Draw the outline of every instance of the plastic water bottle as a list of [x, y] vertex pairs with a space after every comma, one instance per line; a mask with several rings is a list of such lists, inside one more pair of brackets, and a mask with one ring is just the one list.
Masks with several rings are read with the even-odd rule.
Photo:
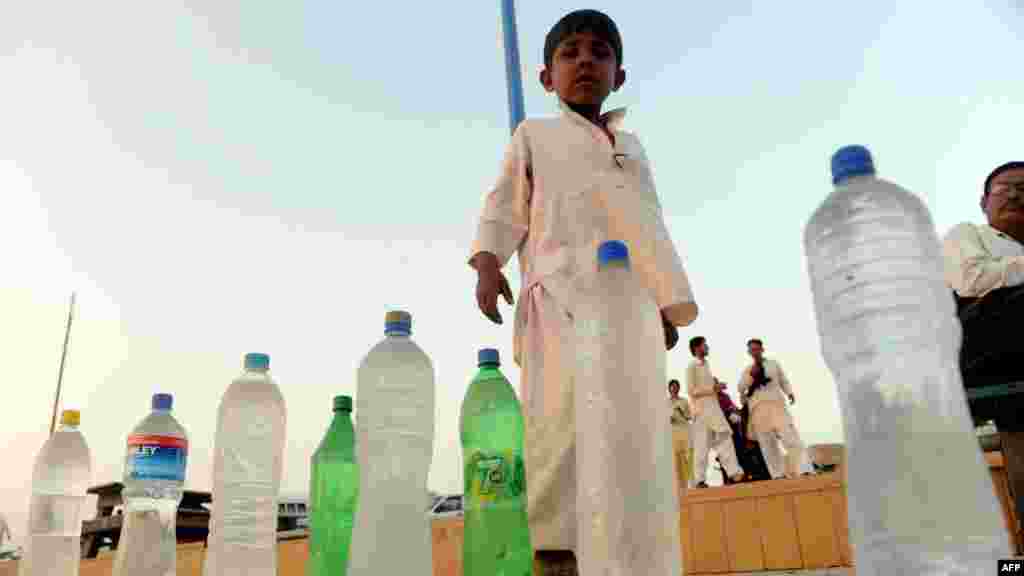
[[132, 431], [127, 440], [122, 497], [126, 506], [113, 572], [115, 576], [173, 576], [176, 572], [176, 520], [177, 510], [182, 498], [186, 473], [188, 442], [186, 431], [172, 415], [173, 397], [168, 394], [155, 394], [152, 398], [152, 411]]
[[85, 440], [79, 429], [80, 413], [76, 410], [66, 410], [61, 413], [60, 426], [45, 443], [37, 457], [34, 465], [27, 537], [23, 556], [19, 562], [19, 575], [24, 576], [77, 576], [79, 572], [81, 540], [82, 510], [91, 478], [91, 455]]
[[580, 485], [577, 492], [578, 538], [577, 554], [580, 574], [595, 575], [643, 574], [649, 576], [675, 576], [682, 573], [679, 526], [679, 506], [671, 447], [670, 414], [662, 392], [666, 374], [666, 354], [662, 321], [653, 299], [630, 268], [628, 247], [621, 241], [608, 241], [598, 246], [596, 274], [582, 282], [576, 306], [577, 383], [576, 401], [577, 427], [577, 477]]
[[244, 358], [244, 372], [231, 383], [220, 402], [214, 452], [212, 510], [204, 572], [205, 576], [277, 576], [277, 538], [278, 502], [285, 440], [286, 418], [285, 402], [279, 388], [269, 374], [269, 358], [266, 354], [250, 353]]
[[353, 523], [359, 495], [359, 468], [355, 455], [355, 435], [351, 417], [352, 398], [348, 396], [336, 396], [333, 401], [334, 416], [327, 432], [311, 459], [310, 489], [311, 529], [309, 544], [309, 558], [306, 565], [306, 576], [345, 576], [347, 572]]
[[428, 517], [422, 506], [428, 501], [427, 478], [433, 452], [435, 401], [435, 382], [433, 366], [426, 354], [411, 340], [411, 316], [404, 311], [387, 312], [385, 320], [385, 338], [371, 349], [358, 368], [357, 417], [357, 457], [360, 464], [360, 498], [353, 532], [349, 576], [409, 575], [432, 575], [432, 542]]
[[870, 151], [858, 145], [840, 149], [832, 158], [834, 190], [814, 213], [805, 230], [805, 247], [823, 355], [839, 387], [848, 458], [848, 488], [851, 545], [856, 549], [857, 576], [906, 574], [937, 575], [975, 575], [992, 572], [997, 558], [1008, 557], [1008, 540], [991, 479], [975, 437], [957, 365], [961, 334], [950, 289], [944, 285], [941, 248], [930, 214], [922, 201], [901, 187], [876, 177]]
[[532, 572], [533, 556], [527, 520], [525, 468], [523, 462], [524, 422], [519, 401], [513, 388], [500, 370], [499, 352], [494, 349], [481, 349], [478, 354], [479, 371], [470, 383], [461, 408], [460, 429], [464, 468], [464, 506], [463, 573], [467, 576], [529, 576]]

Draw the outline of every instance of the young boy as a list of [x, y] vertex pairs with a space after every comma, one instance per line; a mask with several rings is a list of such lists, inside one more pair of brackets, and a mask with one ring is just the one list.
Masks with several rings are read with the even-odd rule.
[[[592, 479], [576, 477], [575, 367], [572, 294], [579, 279], [596, 269], [596, 249], [601, 240], [620, 239], [629, 245], [631, 266], [650, 291], [663, 319], [666, 348], [671, 349], [679, 338], [675, 327], [689, 325], [698, 315], [685, 271], [667, 232], [643, 148], [634, 136], [618, 129], [624, 111], [600, 113], [607, 96], [623, 86], [622, 43], [616, 25], [606, 14], [586, 9], [564, 16], [546, 36], [541, 82], [545, 90], [558, 96], [562, 116], [549, 119], [527, 119], [516, 130], [506, 151], [501, 176], [486, 197], [469, 261], [478, 273], [476, 299], [483, 314], [497, 324], [503, 323], [496, 303], [499, 295], [512, 305], [512, 291], [501, 269], [516, 251], [523, 281], [515, 314], [514, 357], [522, 369], [521, 391], [526, 422], [525, 459], [531, 539], [541, 565], [557, 563], [587, 543], [577, 541], [576, 494]], [[666, 475], [671, 475], [670, 453], [666, 444]], [[667, 443], [669, 417], [663, 418]]]

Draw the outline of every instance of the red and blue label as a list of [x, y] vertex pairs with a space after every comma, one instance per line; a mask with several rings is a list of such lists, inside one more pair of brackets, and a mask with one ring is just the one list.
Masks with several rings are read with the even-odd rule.
[[135, 434], [128, 437], [126, 463], [126, 476], [136, 480], [159, 480], [184, 482], [187, 458], [187, 439], [170, 436]]

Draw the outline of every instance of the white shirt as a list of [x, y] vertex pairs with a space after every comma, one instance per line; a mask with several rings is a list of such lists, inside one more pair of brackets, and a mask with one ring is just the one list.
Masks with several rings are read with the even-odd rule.
[[781, 367], [776, 361], [764, 357], [763, 361], [765, 376], [771, 380], [764, 386], [760, 388], [748, 399], [747, 392], [753, 383], [751, 372], [753, 364], [749, 365], [741, 374], [738, 386], [740, 396], [752, 412], [757, 404], [763, 401], [772, 400], [785, 402], [789, 396], [793, 394], [791, 385]]
[[[731, 429], [721, 409], [717, 394], [714, 390], [715, 381], [706, 358], [702, 360], [696, 358], [690, 362], [687, 371], [687, 391], [692, 403], [693, 413], [696, 421], [701, 422], [712, 430], [718, 432], [731, 433]], [[698, 398], [696, 394], [709, 394]]]
[[982, 297], [995, 289], [1024, 284], [1024, 246], [1009, 236], [988, 225], [978, 225], [971, 223], [961, 223], [952, 229], [944, 239], [943, 246], [946, 282], [961, 297], [967, 298]]
[[515, 319], [515, 360], [520, 363], [529, 307], [528, 295], [535, 284], [540, 284], [569, 313], [573, 292], [581, 272], [597, 268], [596, 247], [607, 238], [627, 241], [631, 266], [668, 319], [676, 326], [687, 326], [697, 317], [697, 308], [682, 261], [668, 233], [645, 150], [635, 135], [619, 129], [625, 112], [620, 109], [606, 114], [608, 128], [616, 135], [614, 145], [601, 129], [563, 104], [561, 118], [527, 119], [518, 126], [506, 151], [502, 174], [486, 197], [470, 255], [483, 251], [494, 253], [501, 267], [517, 252], [522, 278]]

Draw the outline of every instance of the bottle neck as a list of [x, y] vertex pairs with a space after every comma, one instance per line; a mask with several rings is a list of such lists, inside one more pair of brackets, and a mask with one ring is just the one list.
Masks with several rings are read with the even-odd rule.
[[612, 269], [630, 269], [629, 262], [625, 260], [616, 260], [608, 262], [599, 264], [599, 270]]
[[79, 431], [80, 425], [60, 424], [55, 432], [75, 432]]
[[836, 187], [849, 186], [849, 185], [874, 179], [877, 176], [873, 173], [868, 173], [866, 174], [856, 174], [842, 179], [836, 182]]

